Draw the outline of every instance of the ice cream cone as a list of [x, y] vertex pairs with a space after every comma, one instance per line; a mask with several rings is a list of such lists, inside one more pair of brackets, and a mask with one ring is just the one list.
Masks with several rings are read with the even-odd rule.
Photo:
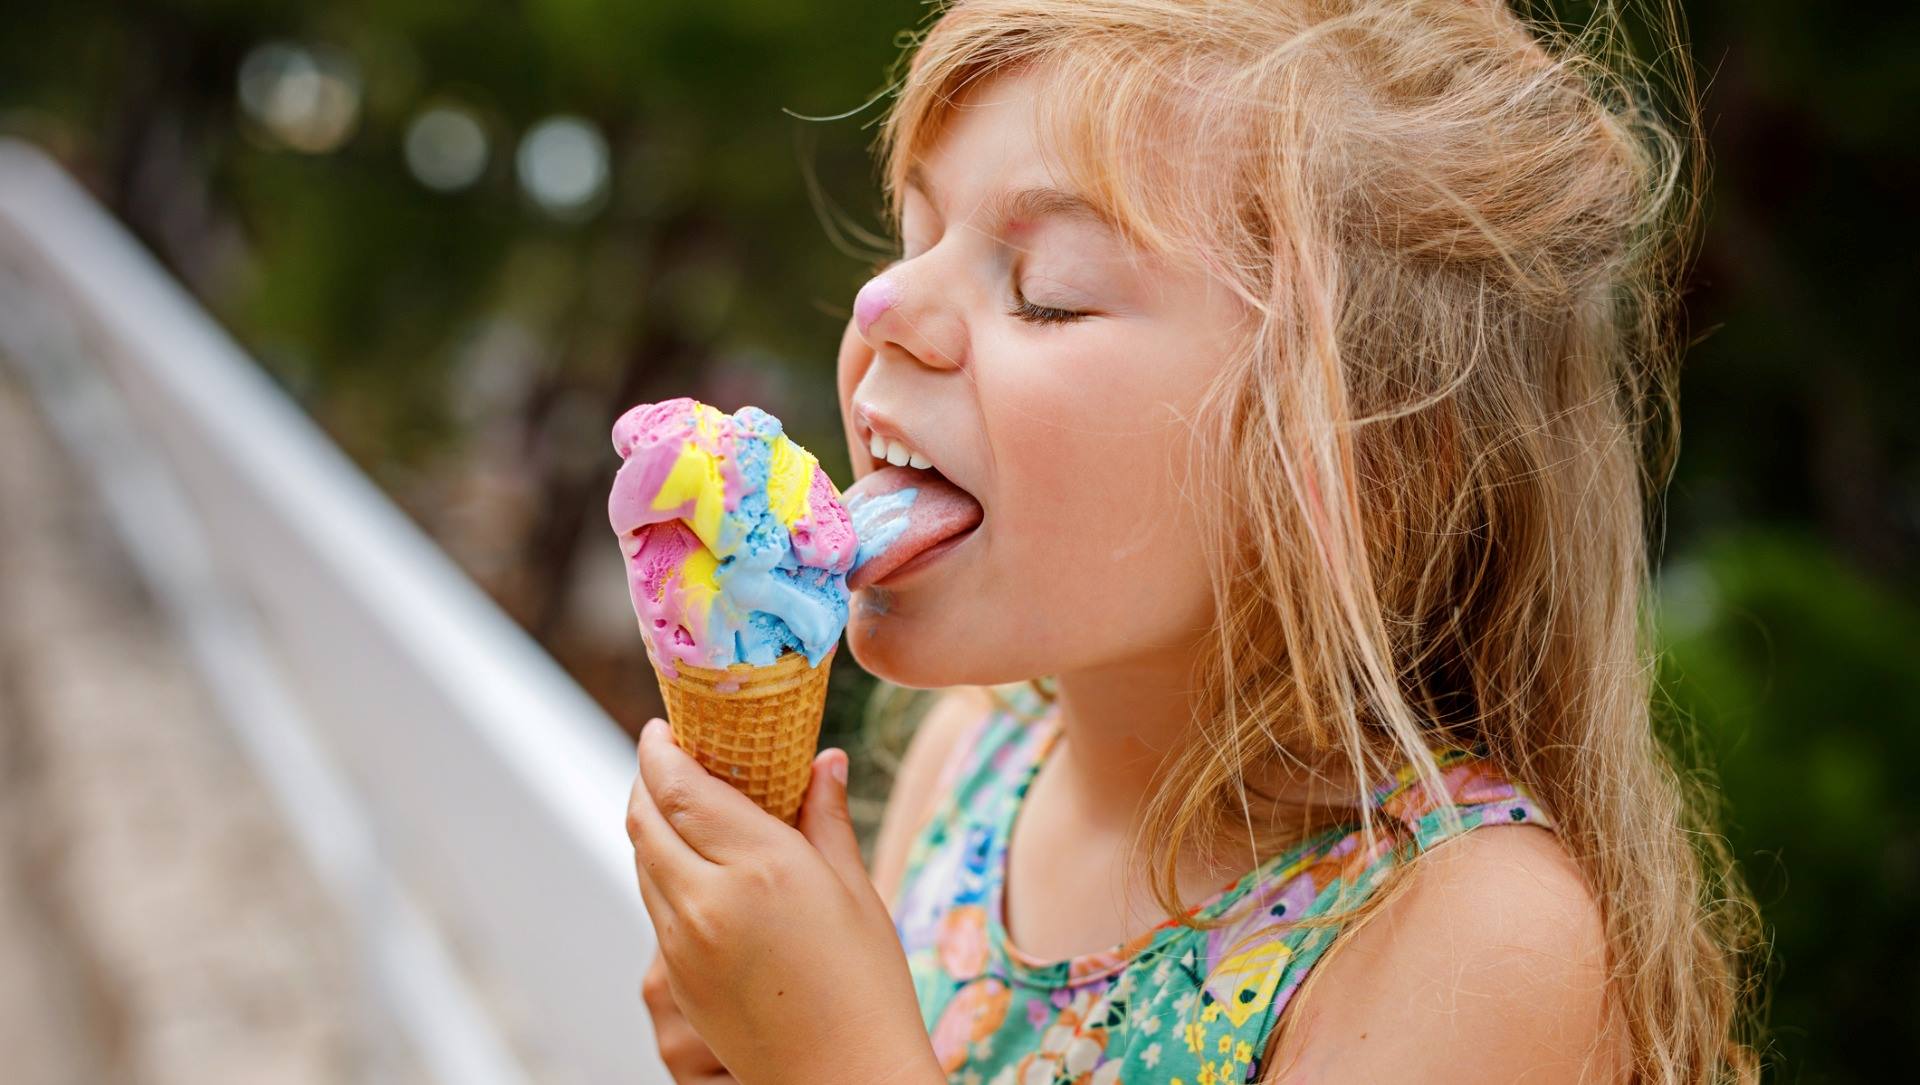
[[738, 788], [763, 809], [794, 825], [807, 788], [821, 725], [830, 666], [836, 646], [814, 667], [802, 653], [789, 651], [765, 667], [738, 663], [722, 670], [677, 664], [677, 676], [669, 677], [654, 663], [674, 740], [712, 774]]

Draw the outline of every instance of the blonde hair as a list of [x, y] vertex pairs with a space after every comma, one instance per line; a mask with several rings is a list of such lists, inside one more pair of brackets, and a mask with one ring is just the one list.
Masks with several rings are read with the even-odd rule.
[[[1191, 925], [1174, 879], [1179, 855], [1243, 833], [1262, 855], [1347, 810], [1305, 810], [1281, 824], [1278, 800], [1248, 785], [1261, 768], [1331, 780], [1353, 795], [1410, 763], [1433, 795], [1445, 797], [1430, 747], [1477, 744], [1542, 801], [1601, 904], [1609, 950], [1611, 1010], [1626, 1029], [1634, 1082], [1754, 1081], [1756, 913], [1719, 836], [1705, 776], [1683, 774], [1655, 731], [1649, 556], [1677, 441], [1674, 376], [1682, 347], [1676, 291], [1695, 237], [1706, 159], [1682, 23], [1670, 0], [1655, 27], [1678, 64], [1676, 127], [1646, 97], [1657, 73], [1632, 57], [1614, 4], [1579, 31], [1484, 0], [963, 0], [910, 38], [881, 136], [885, 190], [896, 237], [907, 172], [935, 143], [959, 93], [1001, 72], [1034, 73], [1043, 142], [1069, 182], [1111, 216], [1135, 246], [1211, 273], [1254, 314], [1241, 349], [1224, 359], [1192, 420], [1195, 501], [1206, 520], [1216, 621], [1198, 682], [1194, 741], [1173, 753], [1134, 830], [1133, 853], [1152, 841], [1152, 891], [1168, 915]], [[1390, 890], [1335, 918], [1350, 930], [1392, 896]], [[1376, 819], [1361, 803], [1362, 830], [1372, 844]]]

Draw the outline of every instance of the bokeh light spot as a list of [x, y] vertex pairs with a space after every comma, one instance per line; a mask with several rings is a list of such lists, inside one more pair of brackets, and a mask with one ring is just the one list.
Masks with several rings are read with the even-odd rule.
[[521, 185], [538, 206], [556, 218], [575, 220], [589, 217], [603, 201], [608, 188], [610, 168], [608, 144], [596, 126], [581, 117], [558, 115], [541, 120], [521, 139], [516, 156], [516, 169]]
[[305, 153], [317, 154], [335, 151], [353, 134], [359, 118], [362, 96], [358, 70], [351, 57], [337, 49], [275, 40], [256, 45], [242, 61], [238, 75], [238, 95], [246, 115], [283, 146]]
[[403, 150], [409, 170], [420, 183], [436, 191], [451, 192], [471, 186], [485, 170], [490, 150], [486, 131], [474, 113], [460, 106], [442, 105], [428, 108], [416, 116], [407, 129]]

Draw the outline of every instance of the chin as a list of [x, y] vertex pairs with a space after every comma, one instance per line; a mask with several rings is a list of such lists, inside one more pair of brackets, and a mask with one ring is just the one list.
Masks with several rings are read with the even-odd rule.
[[871, 675], [897, 686], [916, 689], [933, 689], [959, 685], [992, 684], [1010, 679], [994, 678], [962, 649], [972, 643], [963, 632], [932, 627], [926, 622], [900, 610], [898, 597], [885, 588], [867, 587], [854, 594], [846, 632], [847, 644], [859, 665]]

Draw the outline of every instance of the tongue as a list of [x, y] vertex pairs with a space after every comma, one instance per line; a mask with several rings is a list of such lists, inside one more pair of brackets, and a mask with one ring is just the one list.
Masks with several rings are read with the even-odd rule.
[[975, 528], [983, 519], [983, 509], [974, 497], [933, 470], [893, 466], [878, 468], [848, 488], [841, 497], [851, 516], [859, 550], [846, 584], [856, 591], [879, 579], [931, 547]]

